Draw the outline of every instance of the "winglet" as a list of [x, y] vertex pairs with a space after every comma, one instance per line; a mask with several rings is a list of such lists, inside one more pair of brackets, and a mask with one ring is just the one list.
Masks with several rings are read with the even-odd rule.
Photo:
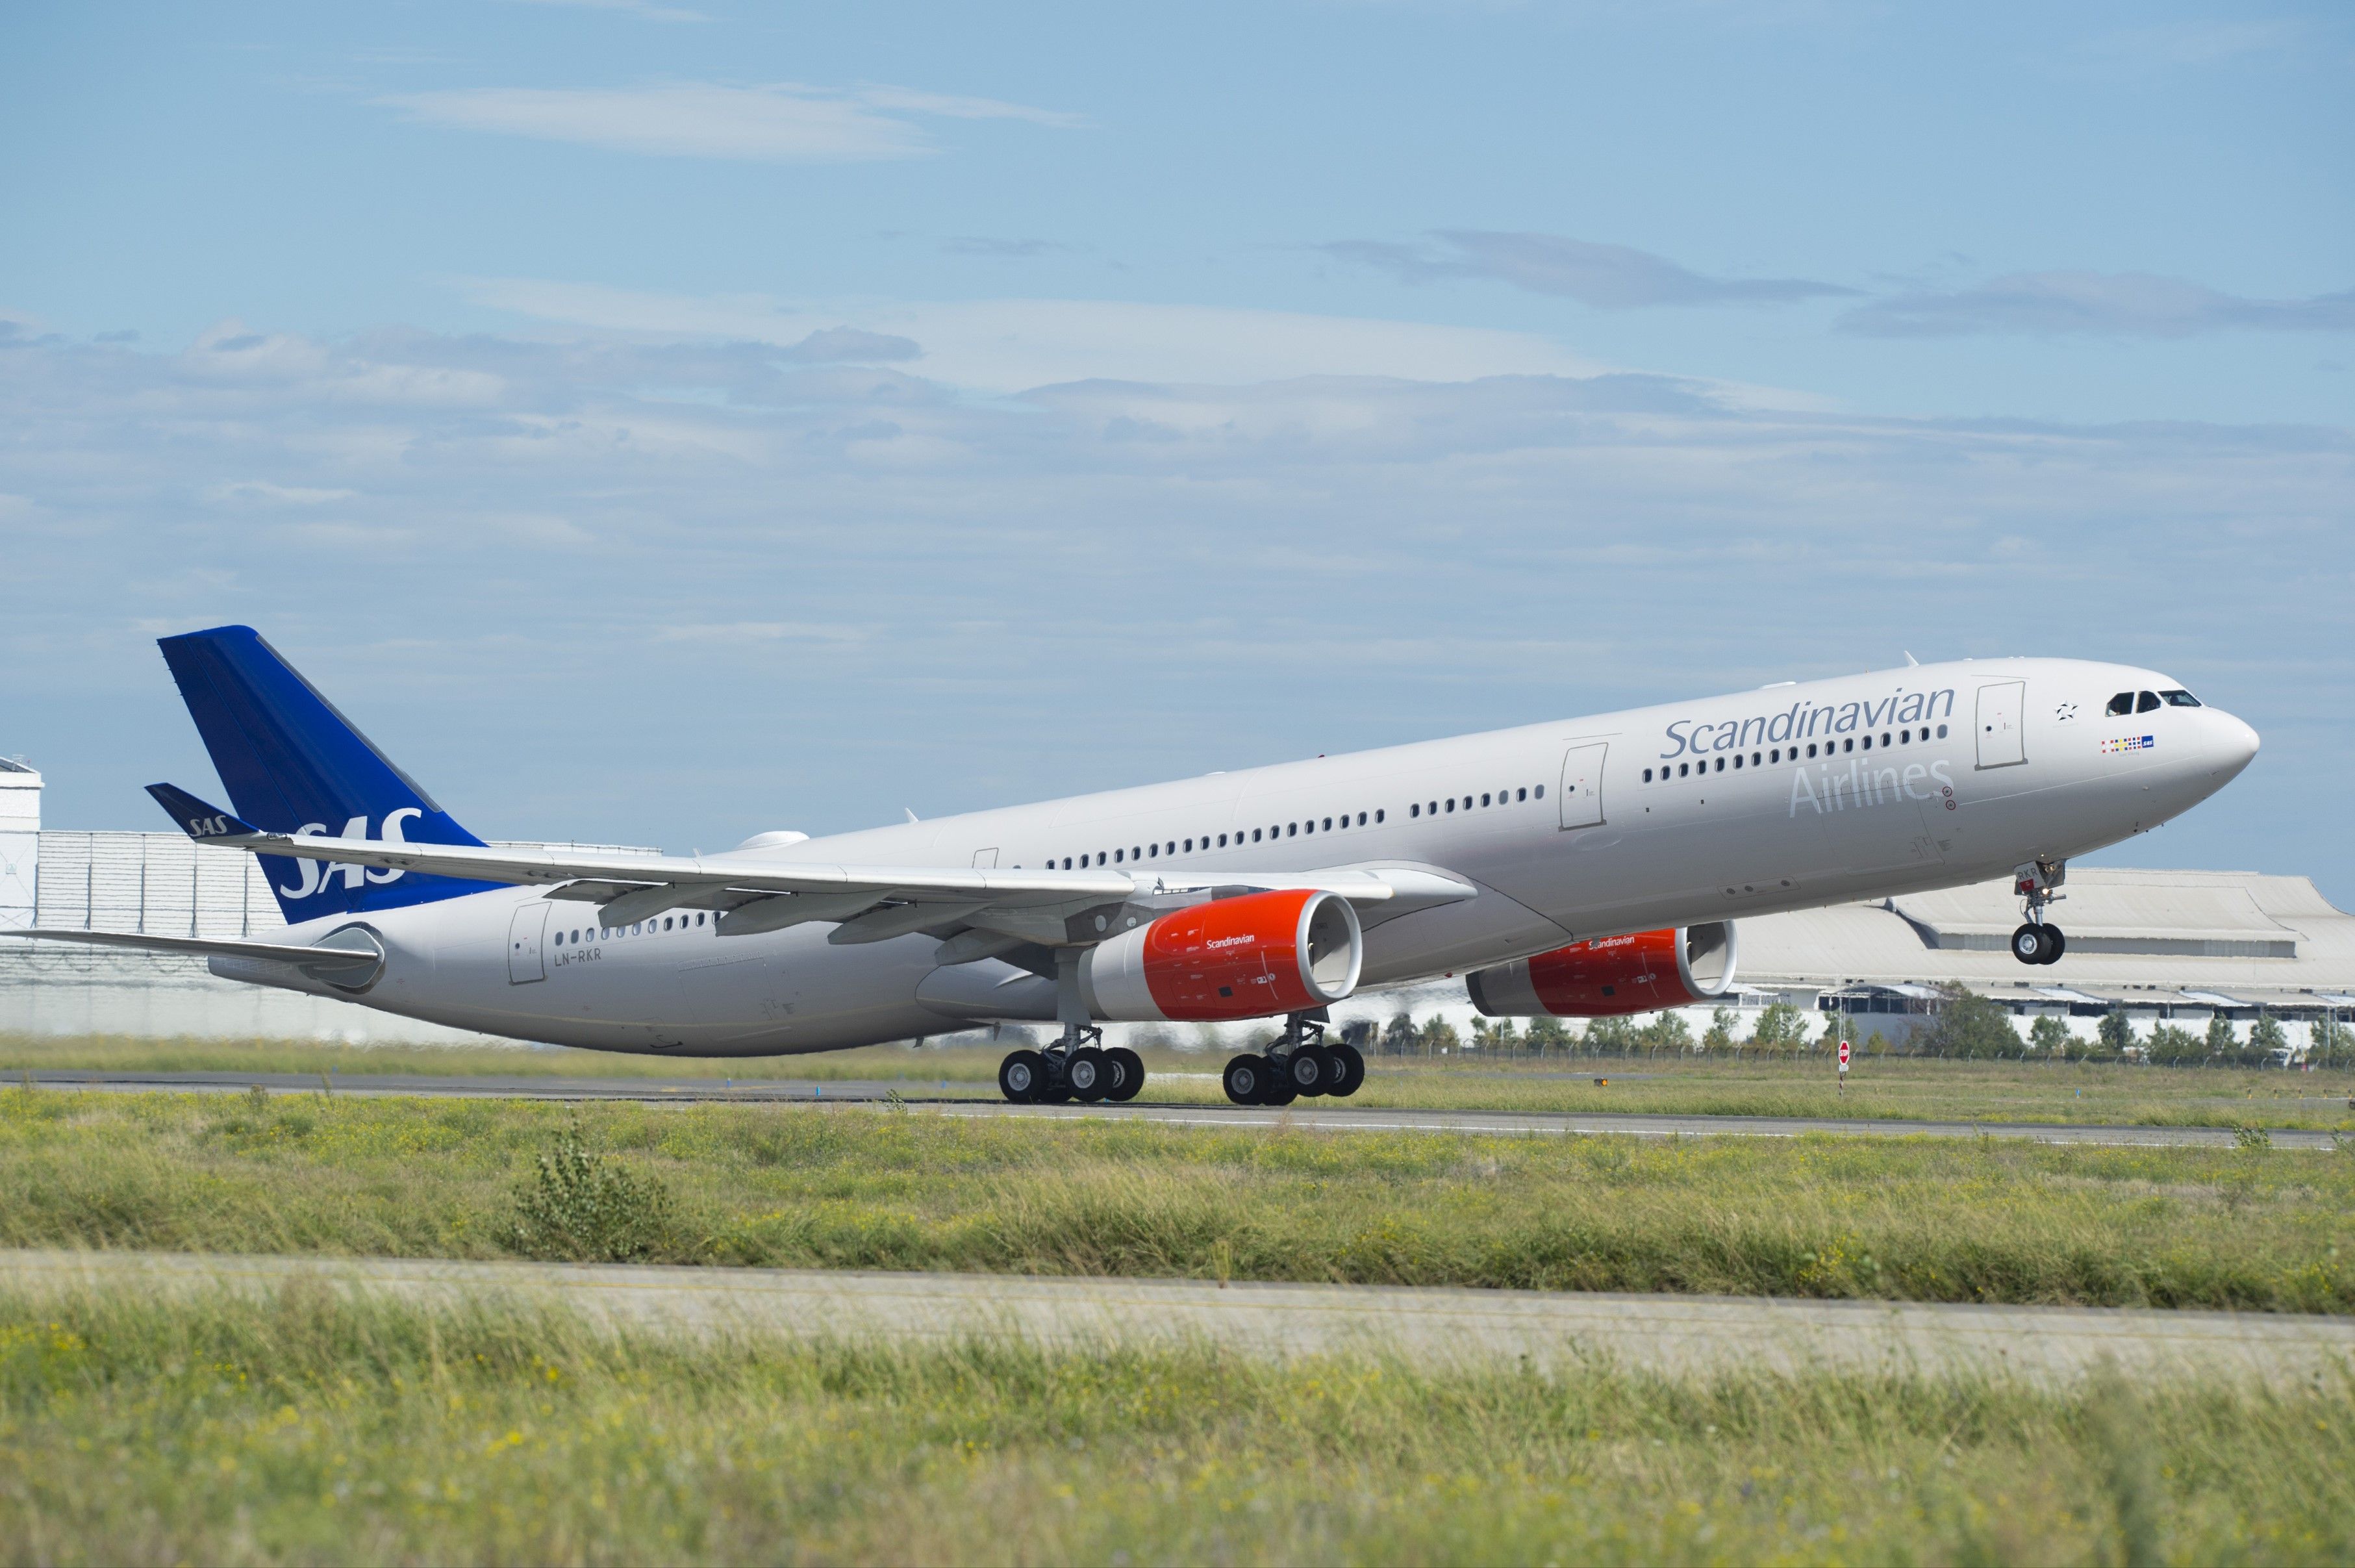
[[169, 784], [157, 784], [147, 786], [147, 791], [183, 830], [195, 839], [218, 839], [261, 837], [261, 829]]

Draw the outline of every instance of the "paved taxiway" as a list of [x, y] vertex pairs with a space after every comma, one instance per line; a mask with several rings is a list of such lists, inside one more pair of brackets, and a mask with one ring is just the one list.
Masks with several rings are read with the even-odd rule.
[[[1889, 1136], [2004, 1137], [2058, 1144], [2226, 1147], [2236, 1139], [2232, 1127], [1952, 1122], [1582, 1112], [1574, 1114], [1379, 1108], [1324, 1101], [1301, 1101], [1282, 1109], [1162, 1102], [1103, 1104], [1016, 1105], [1005, 1104], [983, 1085], [951, 1085], [945, 1090], [907, 1083], [774, 1080], [570, 1078], [529, 1076], [323, 1075], [318, 1074], [49, 1071], [31, 1073], [32, 1083], [43, 1088], [123, 1093], [245, 1092], [256, 1084], [275, 1092], [360, 1095], [626, 1101], [655, 1104], [731, 1102], [788, 1105], [893, 1104], [953, 1115], [1141, 1119], [1170, 1124], [1225, 1126], [1275, 1125], [1344, 1131], [1424, 1131], [1508, 1135], [1622, 1134], [1657, 1137], [1721, 1136], [1787, 1137], [1817, 1133]], [[2330, 1132], [2276, 1129], [2270, 1135], [2276, 1148], [2327, 1152], [2336, 1147]]]
[[0, 1253], [0, 1287], [39, 1299], [78, 1290], [180, 1296], [216, 1289], [259, 1299], [300, 1283], [348, 1294], [450, 1307], [489, 1297], [570, 1311], [600, 1327], [660, 1331], [771, 1333], [922, 1342], [1014, 1337], [1049, 1347], [1205, 1342], [1273, 1357], [1372, 1351], [1432, 1365], [1499, 1361], [1556, 1368], [1603, 1360], [1632, 1369], [1677, 1373], [1828, 1367], [1873, 1371], [2009, 1374], [2043, 1381], [2069, 1381], [2109, 1361], [2142, 1379], [2201, 1373], [2286, 1386], [2355, 1373], [2355, 1319], [2284, 1315], [1788, 1300], [1374, 1286], [892, 1273], [19, 1251]]

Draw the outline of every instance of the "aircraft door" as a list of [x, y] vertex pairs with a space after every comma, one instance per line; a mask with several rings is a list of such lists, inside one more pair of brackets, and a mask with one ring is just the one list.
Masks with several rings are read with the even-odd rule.
[[2024, 681], [2014, 681], [1983, 686], [1977, 690], [1976, 713], [1977, 766], [1984, 770], [2024, 763]]
[[1604, 821], [1602, 788], [1608, 747], [1606, 741], [1572, 746], [1566, 753], [1560, 784], [1560, 827], [1569, 829], [1600, 825]]
[[972, 864], [975, 869], [996, 869], [998, 864], [1000, 850], [995, 848], [976, 849], [974, 855]]
[[521, 984], [543, 980], [546, 976], [543, 951], [543, 943], [550, 906], [536, 899], [515, 912], [511, 921], [508, 963], [511, 984]]

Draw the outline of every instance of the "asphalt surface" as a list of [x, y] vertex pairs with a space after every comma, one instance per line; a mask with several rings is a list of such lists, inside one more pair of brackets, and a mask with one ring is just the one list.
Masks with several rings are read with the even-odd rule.
[[[1316, 1099], [1270, 1108], [1141, 1100], [1124, 1104], [1007, 1104], [983, 1084], [951, 1084], [944, 1091], [901, 1083], [579, 1077], [378, 1075], [48, 1071], [31, 1073], [33, 1083], [43, 1088], [117, 1093], [243, 1093], [257, 1085], [279, 1093], [573, 1101], [610, 1100], [657, 1104], [734, 1102], [786, 1105], [893, 1104], [953, 1115], [1130, 1119], [1211, 1126], [1277, 1125], [1341, 1131], [1421, 1131], [1509, 1135], [1621, 1134], [1657, 1137], [1728, 1136], [1789, 1137], [1822, 1133], [1855, 1136], [2016, 1138], [2044, 1143], [2158, 1147], [2230, 1147], [2237, 1135], [2229, 1127], [1846, 1119], [1582, 1112], [1574, 1114], [1379, 1108]], [[2337, 1147], [2330, 1132], [2275, 1128], [2270, 1136], [2276, 1148], [2326, 1152]]]
[[18, 1251], [0, 1253], [0, 1288], [38, 1300], [66, 1293], [133, 1291], [182, 1297], [215, 1290], [263, 1299], [293, 1285], [443, 1307], [493, 1298], [569, 1310], [600, 1328], [704, 1334], [736, 1332], [934, 1343], [1014, 1337], [1052, 1348], [1201, 1342], [1271, 1358], [1371, 1351], [1433, 1366], [1503, 1362], [1563, 1369], [1597, 1363], [1678, 1374], [1817, 1369], [2003, 1376], [2062, 1383], [2110, 1363], [2142, 1380], [2198, 1375], [2292, 1386], [2355, 1374], [2355, 1320], [2321, 1317], [1248, 1283], [509, 1263]]

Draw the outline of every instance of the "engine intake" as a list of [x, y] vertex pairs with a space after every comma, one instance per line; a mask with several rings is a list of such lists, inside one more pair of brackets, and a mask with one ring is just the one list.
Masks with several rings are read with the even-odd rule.
[[1591, 940], [1467, 975], [1466, 986], [1472, 1002], [1483, 1015], [1589, 1018], [1651, 1011], [1720, 999], [1732, 988], [1736, 965], [1735, 925], [1730, 921]]
[[1362, 934], [1357, 916], [1347, 900], [1330, 891], [1290, 890], [1233, 896], [1178, 910], [1091, 948], [1080, 967], [1083, 995], [1093, 1018], [1122, 1021], [1226, 1021], [1312, 1009], [1346, 999], [1356, 988], [1362, 965]]

